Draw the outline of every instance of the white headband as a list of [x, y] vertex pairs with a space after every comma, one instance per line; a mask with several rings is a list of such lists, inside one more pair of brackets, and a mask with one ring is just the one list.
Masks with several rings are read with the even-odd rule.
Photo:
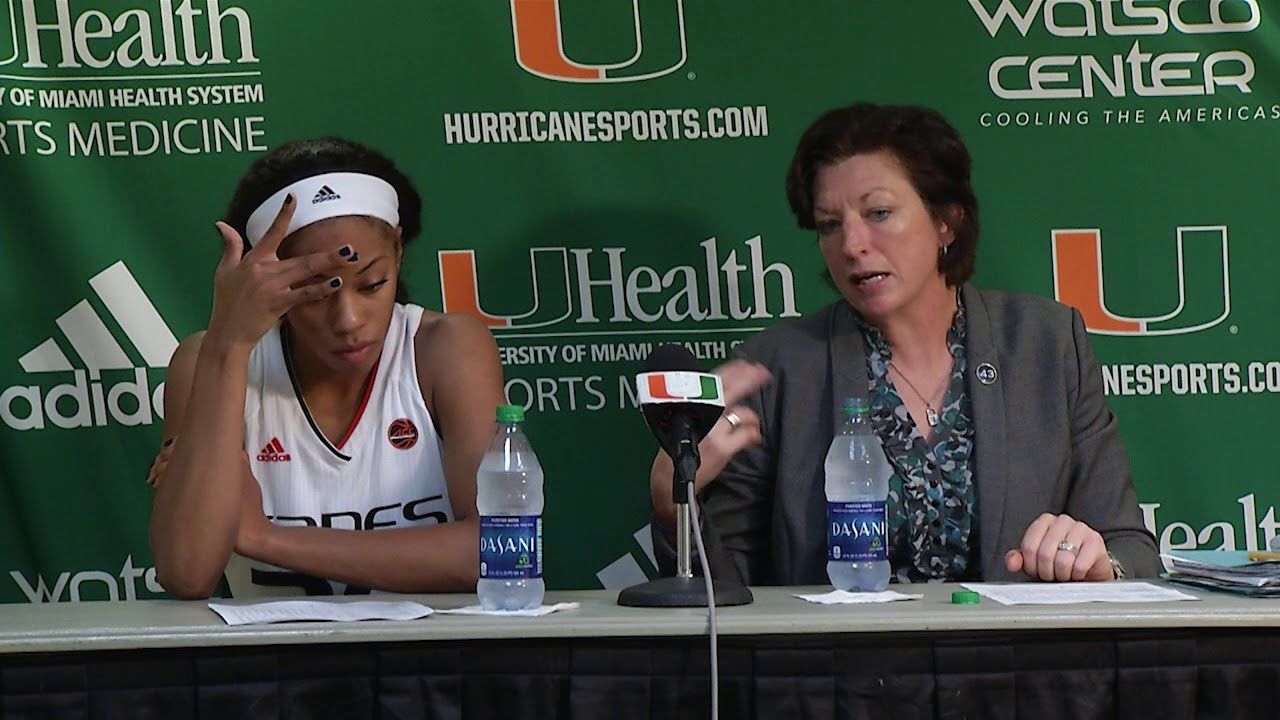
[[394, 188], [382, 178], [365, 174], [346, 172], [336, 172], [318, 175], [297, 181], [278, 191], [261, 204], [250, 216], [247, 223], [247, 241], [252, 247], [261, 240], [276, 218], [287, 195], [292, 192], [297, 207], [285, 233], [285, 237], [302, 228], [325, 219], [344, 216], [367, 216], [381, 219], [393, 227], [399, 225], [398, 196]]

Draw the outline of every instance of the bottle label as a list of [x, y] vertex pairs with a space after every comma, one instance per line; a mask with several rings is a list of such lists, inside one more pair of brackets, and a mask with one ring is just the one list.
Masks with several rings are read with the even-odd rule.
[[507, 515], [482, 515], [480, 519], [480, 570], [479, 575], [481, 579], [536, 579], [542, 577], [542, 519], [540, 515], [511, 516]]
[[828, 561], [887, 561], [887, 526], [886, 503], [882, 501], [855, 501], [851, 502], [827, 502], [828, 528]]

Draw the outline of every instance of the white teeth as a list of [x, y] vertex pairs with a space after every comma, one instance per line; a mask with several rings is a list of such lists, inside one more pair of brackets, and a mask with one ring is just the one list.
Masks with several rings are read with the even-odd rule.
[[857, 284], [861, 285], [876, 282], [888, 276], [884, 273], [878, 273], [857, 279]]

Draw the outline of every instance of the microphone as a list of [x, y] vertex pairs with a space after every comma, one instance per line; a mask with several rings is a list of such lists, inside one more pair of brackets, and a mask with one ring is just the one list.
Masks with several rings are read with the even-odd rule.
[[725, 409], [723, 386], [719, 376], [700, 372], [692, 354], [684, 346], [669, 344], [656, 347], [645, 360], [645, 371], [636, 376], [637, 399], [648, 426], [664, 451], [672, 458], [675, 467], [672, 489], [676, 512], [676, 574], [626, 588], [620, 592], [617, 602], [625, 606], [656, 607], [691, 607], [712, 605], [742, 605], [754, 601], [750, 591], [744, 586], [707, 579], [701, 582], [693, 576], [690, 548], [691, 532], [695, 531], [691, 519], [688, 495], [691, 491], [700, 461], [697, 445], [712, 429]]
[[677, 470], [674, 502], [682, 502], [681, 485], [693, 481], [700, 460], [696, 446], [712, 429], [724, 411], [724, 397], [721, 379], [714, 374], [698, 372], [697, 364], [692, 354], [682, 346], [670, 344], [660, 346], [649, 355], [645, 363], [646, 371], [636, 377], [637, 397], [646, 422], [662, 448], [675, 462]]

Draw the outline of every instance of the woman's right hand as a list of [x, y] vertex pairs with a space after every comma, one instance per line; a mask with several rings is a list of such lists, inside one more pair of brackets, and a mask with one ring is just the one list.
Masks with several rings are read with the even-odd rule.
[[[764, 365], [744, 360], [735, 359], [716, 368], [713, 372], [721, 377], [725, 403], [725, 412], [698, 446], [701, 462], [698, 480], [694, 488], [699, 490], [720, 473], [736, 453], [759, 444], [762, 438], [759, 418], [754, 411], [741, 402], [772, 380], [772, 376]], [[707, 472], [704, 480], [703, 468]]]
[[296, 208], [296, 199], [290, 193], [264, 237], [248, 253], [243, 253], [244, 243], [239, 233], [225, 222], [217, 221], [216, 226], [224, 242], [223, 254], [215, 272], [213, 307], [207, 335], [216, 341], [250, 348], [294, 305], [327, 297], [341, 287], [341, 278], [331, 273], [356, 258], [349, 245], [332, 252], [316, 253], [280, 260], [277, 252]]
[[[694, 486], [695, 492], [700, 491], [717, 477], [736, 453], [759, 444], [762, 439], [759, 417], [748, 407], [741, 402], [773, 379], [766, 367], [758, 363], [735, 359], [716, 368], [713, 372], [721, 377], [725, 406], [725, 412], [699, 444], [700, 463]], [[675, 510], [671, 495], [674, 467], [671, 458], [660, 449], [651, 468], [651, 500], [658, 519], [669, 526], [674, 523]]]

